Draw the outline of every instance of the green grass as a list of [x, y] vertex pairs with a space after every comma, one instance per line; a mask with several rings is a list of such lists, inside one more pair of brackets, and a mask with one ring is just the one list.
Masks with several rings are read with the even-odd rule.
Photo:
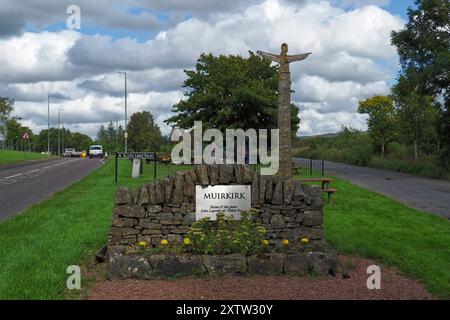
[[[117, 187], [114, 181], [114, 168], [112, 160], [81, 181], [21, 214], [0, 224], [0, 299], [60, 299], [65, 297], [66, 267], [73, 264], [80, 264], [86, 257], [105, 243], [112, 215], [114, 193]], [[337, 180], [332, 182], [332, 186], [338, 189], [333, 205], [325, 208], [325, 238], [343, 253], [354, 254], [376, 259], [383, 263], [396, 266], [406, 274], [422, 281], [430, 292], [445, 298], [450, 298], [450, 222], [446, 219], [414, 210], [385, 197], [355, 186], [347, 182]], [[136, 180], [130, 178], [130, 164], [126, 161], [120, 163], [119, 185], [137, 186], [144, 181], [149, 181], [148, 175]], [[157, 170], [163, 174], [168, 173]]]
[[[117, 187], [114, 181], [114, 167], [111, 161], [104, 166], [98, 169], [89, 176], [47, 200], [0, 224], [0, 299], [54, 299], [63, 298], [63, 294], [67, 277], [66, 268], [70, 265], [80, 263], [87, 253], [99, 248], [106, 243], [108, 231], [112, 215], [114, 194]], [[145, 179], [135, 180], [124, 176], [130, 170], [126, 166], [122, 166], [120, 185], [137, 186]]]
[[30, 160], [36, 160], [46, 158], [49, 156], [38, 153], [32, 152], [13, 151], [5, 150], [0, 150], [0, 165], [16, 163], [22, 162]]
[[405, 274], [422, 282], [430, 292], [444, 298], [450, 298], [450, 221], [444, 218], [413, 209], [386, 197], [356, 186], [348, 182], [337, 179], [330, 185], [338, 190], [334, 197], [332, 205], [326, 205], [324, 231], [326, 240], [342, 252], [348, 254], [357, 254], [364, 257], [372, 258], [386, 264], [395, 266]]

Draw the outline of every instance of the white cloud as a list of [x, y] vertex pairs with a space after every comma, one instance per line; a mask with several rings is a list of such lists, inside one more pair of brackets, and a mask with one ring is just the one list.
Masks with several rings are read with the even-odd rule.
[[[395, 76], [399, 58], [390, 43], [390, 31], [401, 28], [403, 20], [372, 4], [385, 5], [379, 2], [366, 1], [364, 6], [349, 10], [342, 8], [351, 1], [341, 1], [338, 6], [327, 2], [278, 0], [227, 2], [208, 2], [208, 7], [190, 0], [191, 10], [178, 2], [158, 0], [152, 3], [154, 11], [172, 9], [168, 15], [190, 11], [194, 16], [158, 33], [154, 39], [143, 43], [130, 37], [115, 39], [105, 34], [87, 35], [69, 31], [30, 33], [0, 40], [0, 81], [5, 85], [0, 94], [17, 97], [17, 113], [38, 127], [46, 124], [46, 111], [45, 98], [48, 91], [68, 96], [70, 100], [60, 102], [64, 109], [64, 117], [73, 129], [94, 134], [95, 125], [123, 116], [123, 78], [114, 72], [128, 71], [130, 112], [149, 108], [165, 132], [171, 131], [162, 122], [169, 116], [172, 105], [182, 98], [181, 86], [185, 76], [182, 69], [193, 69], [199, 55], [204, 52], [247, 55], [248, 50], [261, 50], [279, 53], [281, 42], [288, 42], [291, 54], [312, 51], [313, 55], [306, 60], [291, 66], [295, 102], [303, 105], [301, 134], [316, 134], [338, 130], [343, 123], [358, 128], [365, 128], [365, 118], [355, 112], [358, 100], [376, 94], [385, 94], [389, 92], [387, 81]], [[102, 12], [96, 4], [86, 8], [92, 17], [95, 11], [102, 18]], [[121, 14], [123, 7], [108, 9], [108, 16]], [[128, 29], [139, 28], [142, 22], [139, 17]], [[136, 6], [144, 6], [144, 1], [130, 0]]]

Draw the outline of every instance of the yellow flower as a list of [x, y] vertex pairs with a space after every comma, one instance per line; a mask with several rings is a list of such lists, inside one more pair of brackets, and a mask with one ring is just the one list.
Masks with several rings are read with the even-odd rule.
[[309, 239], [307, 238], [302, 238], [301, 241], [302, 244], [306, 244], [309, 243]]
[[139, 244], [139, 246], [143, 247], [147, 247], [148, 245], [149, 244], [145, 241], [140, 241]]
[[166, 239], [162, 239], [164, 240], [161, 240], [161, 245], [164, 245], [162, 246], [168, 245], [168, 241]]
[[285, 239], [282, 241], [283, 246], [288, 246], [289, 244], [289, 240]]
[[261, 241], [261, 244], [264, 246], [268, 246], [269, 244], [268, 240], [265, 240], [265, 239]]
[[183, 244], [187, 246], [191, 244], [191, 240], [188, 238], [184, 238], [183, 242], [185, 243]]

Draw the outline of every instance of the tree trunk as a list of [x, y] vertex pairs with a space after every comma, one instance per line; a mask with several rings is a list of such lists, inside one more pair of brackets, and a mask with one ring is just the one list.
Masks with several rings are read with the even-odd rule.
[[417, 144], [417, 140], [414, 140], [413, 146], [414, 148], [414, 160], [415, 162], [418, 158], [418, 151]]
[[381, 143], [381, 157], [384, 158], [385, 152], [385, 143], [383, 140]]

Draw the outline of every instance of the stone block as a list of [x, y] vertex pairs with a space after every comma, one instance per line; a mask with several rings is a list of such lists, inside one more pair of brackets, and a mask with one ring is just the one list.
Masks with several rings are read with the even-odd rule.
[[233, 165], [227, 164], [223, 164], [219, 165], [219, 183], [222, 184], [228, 184], [232, 183], [234, 179], [233, 172]]
[[203, 263], [206, 268], [208, 274], [215, 275], [219, 275], [241, 273], [245, 273], [247, 270], [247, 262], [245, 257], [241, 255], [234, 254], [230, 255], [217, 256], [219, 255], [210, 256], [206, 255], [202, 256]]
[[195, 275], [199, 275], [204, 274], [206, 270], [203, 264], [200, 256], [193, 256], [183, 255], [173, 256], [157, 255], [153, 255], [149, 257], [150, 264], [152, 268], [154, 274], [159, 276], [166, 277], [173, 277]]
[[127, 205], [132, 204], [132, 196], [130, 190], [126, 187], [119, 187], [117, 191], [116, 190], [115, 200], [115, 204], [118, 205]]
[[321, 225], [323, 224], [323, 213], [320, 211], [305, 211], [304, 214], [304, 218], [303, 223], [302, 221], [303, 226], [309, 227]]
[[308, 263], [305, 255], [301, 254], [295, 254], [291, 255], [287, 255], [285, 259], [284, 270], [286, 274], [306, 274], [308, 271]]
[[284, 254], [273, 253], [271, 254], [263, 254], [253, 255], [247, 258], [248, 268], [248, 274], [269, 275], [275, 275], [283, 273], [284, 259]]
[[143, 207], [137, 206], [116, 206], [114, 209], [114, 214], [119, 217], [136, 218], [144, 218], [145, 216], [145, 210]]
[[112, 226], [117, 227], [133, 227], [137, 225], [138, 224], [138, 220], [133, 218], [114, 218], [112, 222]]

